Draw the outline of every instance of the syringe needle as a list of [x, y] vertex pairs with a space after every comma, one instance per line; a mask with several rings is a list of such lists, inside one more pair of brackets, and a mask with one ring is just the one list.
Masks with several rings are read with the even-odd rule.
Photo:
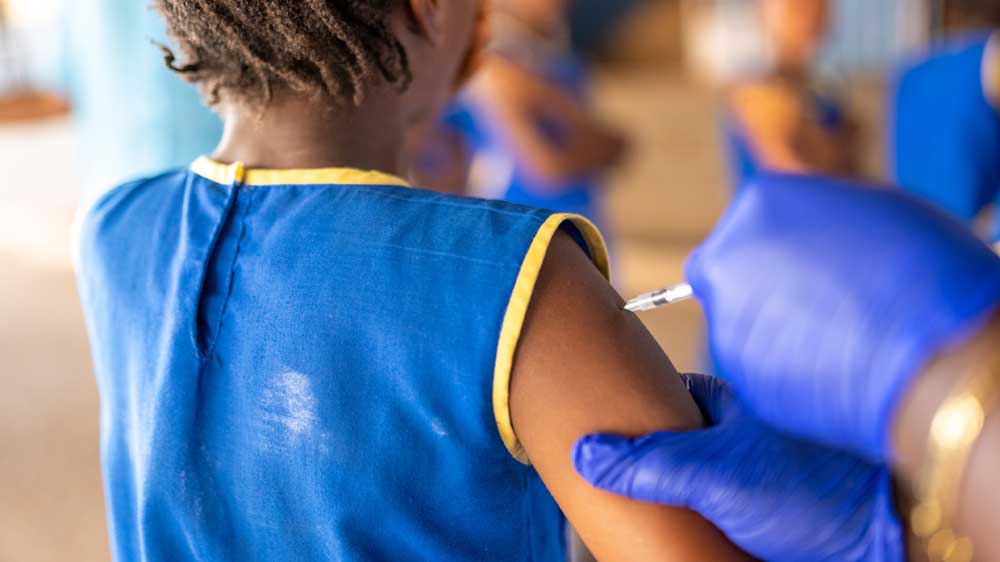
[[647, 311], [671, 304], [691, 299], [694, 295], [693, 289], [688, 283], [682, 283], [641, 295], [633, 299], [626, 304], [625, 309], [632, 312], [640, 312]]

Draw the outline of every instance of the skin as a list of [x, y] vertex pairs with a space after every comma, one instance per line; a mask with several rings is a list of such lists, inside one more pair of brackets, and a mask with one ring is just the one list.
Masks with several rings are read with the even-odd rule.
[[568, 0], [495, 0], [496, 9], [504, 10], [514, 14], [523, 22], [529, 25], [539, 33], [543, 35], [549, 34], [552, 29], [560, 25], [565, 19], [568, 6]]
[[[625, 139], [620, 133], [600, 122], [582, 102], [540, 76], [533, 70], [497, 56], [487, 58], [481, 71], [467, 90], [472, 100], [496, 115], [495, 124], [497, 130], [526, 172], [540, 187], [555, 190], [567, 182], [582, 177], [606, 172], [621, 161], [626, 148]], [[549, 37], [558, 34], [566, 18], [567, 0], [499, 0], [494, 3], [494, 11], [509, 14], [540, 37]], [[564, 132], [565, 141], [556, 146], [544, 136], [538, 126], [539, 116], [558, 124]]]
[[[555, 240], [544, 265], [514, 365], [511, 405], [513, 423], [541, 475], [572, 523], [603, 562], [749, 560], [709, 524], [690, 511], [643, 505], [592, 489], [575, 473], [569, 450], [576, 437], [595, 430], [637, 435], [660, 427], [695, 428], [702, 424], [700, 413], [665, 356], [635, 316], [621, 312], [622, 302], [573, 241], [562, 235]], [[248, 167], [297, 168], [347, 166], [399, 174], [405, 170], [404, 131], [429, 119], [447, 103], [471, 41], [476, 12], [473, 1], [409, 0], [399, 8], [392, 23], [408, 54], [414, 76], [413, 86], [402, 95], [387, 88], [375, 88], [360, 107], [337, 107], [328, 101], [279, 91], [274, 102], [261, 111], [232, 104], [219, 108], [226, 121], [226, 133], [213, 157], [222, 162], [243, 161]]]
[[[489, 108], [496, 116], [495, 122], [500, 134], [525, 169], [540, 186], [555, 188], [570, 180], [597, 173], [605, 172], [620, 162], [625, 152], [626, 143], [621, 135], [599, 122], [580, 102], [553, 85], [517, 64], [498, 57], [489, 57], [485, 62], [482, 70], [470, 86], [469, 93], [475, 103]], [[559, 123], [567, 142], [558, 146], [552, 144], [542, 135], [537, 124], [538, 115], [543, 115], [549, 120]]]
[[[958, 376], [976, 366], [989, 365], [1000, 366], [1000, 349], [996, 346], [1000, 338], [1000, 314], [994, 314], [979, 333], [956, 348], [936, 357], [908, 391], [896, 415], [893, 428], [893, 446], [895, 466], [903, 484], [911, 492], [922, 476], [927, 459], [926, 455], [931, 422], [941, 403], [950, 394]], [[996, 533], [1000, 507], [1000, 489], [996, 486], [995, 478], [1000, 472], [1000, 416], [998, 405], [994, 404], [983, 431], [973, 449], [964, 473], [957, 517], [955, 524], [958, 531], [971, 538], [976, 549], [975, 561], [988, 562], [1000, 561], [1000, 534]], [[914, 540], [916, 552], [923, 548], [919, 541]]]
[[854, 133], [849, 125], [840, 131], [828, 131], [813, 117], [802, 93], [805, 77], [779, 77], [738, 85], [730, 94], [729, 105], [746, 133], [753, 148], [763, 165], [772, 170], [793, 173], [819, 173], [828, 175], [851, 176], [857, 171], [851, 149]]
[[829, 21], [829, 11], [828, 0], [764, 0], [761, 4], [761, 15], [764, 29], [774, 48], [780, 67], [806, 67], [815, 57], [825, 37]]
[[[420, 185], [439, 192], [462, 196], [468, 191], [471, 157], [464, 140], [459, 134], [435, 122], [413, 127], [407, 134], [406, 158], [410, 165], [409, 177], [414, 185]], [[421, 161], [433, 160], [434, 166], [420, 165]]]
[[635, 437], [652, 431], [693, 429], [703, 425], [702, 417], [668, 358], [635, 315], [622, 310], [624, 303], [568, 235], [560, 234], [551, 246], [537, 284], [515, 359], [510, 402], [513, 427], [540, 476], [595, 557], [603, 562], [669, 561], [689, 562], [752, 560], [697, 514], [687, 510], [631, 501], [593, 488], [577, 474], [570, 461], [573, 443], [582, 435], [596, 431]]

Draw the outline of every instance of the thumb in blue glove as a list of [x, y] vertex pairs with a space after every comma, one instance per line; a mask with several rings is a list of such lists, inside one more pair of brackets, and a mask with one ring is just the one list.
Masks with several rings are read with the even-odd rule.
[[893, 510], [890, 474], [886, 468], [875, 466], [846, 452], [803, 441], [780, 434], [752, 418], [734, 398], [726, 384], [715, 378], [698, 375], [687, 375], [689, 389], [715, 427], [695, 432], [661, 432], [633, 440], [607, 435], [593, 435], [582, 438], [574, 449], [574, 463], [579, 473], [596, 487], [638, 500], [690, 508], [715, 524], [736, 544], [754, 556], [774, 562], [903, 562], [904, 548], [901, 527]]

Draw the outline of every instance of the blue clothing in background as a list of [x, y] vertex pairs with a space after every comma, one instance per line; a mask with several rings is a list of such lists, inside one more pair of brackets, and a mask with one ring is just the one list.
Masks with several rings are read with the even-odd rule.
[[165, 67], [161, 50], [152, 42], [167, 43], [163, 20], [146, 1], [124, 0], [74, 0], [63, 3], [64, 32], [63, 73], [72, 102], [78, 137], [78, 160], [84, 188], [89, 193], [99, 193], [127, 180], [152, 174], [164, 169], [186, 165], [199, 155], [210, 152], [221, 136], [222, 126], [218, 117], [204, 106], [195, 87], [186, 83]]
[[723, 134], [729, 165], [729, 172], [734, 192], [749, 182], [761, 172], [762, 165], [758, 160], [743, 126], [738, 122], [738, 118], [730, 114], [723, 117]]
[[890, 105], [890, 166], [895, 180], [902, 188], [939, 205], [957, 217], [969, 223], [987, 206], [996, 201], [1000, 184], [1000, 117], [986, 96], [983, 81], [983, 66], [989, 35], [982, 34], [945, 43], [917, 62], [906, 66], [899, 75]]
[[[489, 170], [486, 182], [501, 181], [502, 185], [492, 185], [487, 188], [488, 194], [515, 203], [581, 215], [601, 226], [603, 222], [601, 215], [601, 187], [599, 178], [593, 177], [572, 178], [561, 185], [540, 185], [531, 179], [497, 130], [504, 126], [495, 122], [498, 118], [493, 109], [481, 102], [460, 98], [447, 114], [446, 122], [461, 134], [474, 158], [487, 154], [491, 163], [499, 166]], [[546, 65], [545, 78], [575, 98], [584, 99], [588, 86], [586, 69], [583, 63], [574, 57], [567, 56]], [[564, 142], [565, 134], [556, 123], [547, 122], [539, 115], [537, 125], [544, 136], [554, 145]]]
[[606, 275], [606, 254], [595, 229], [583, 219], [504, 203], [460, 198], [405, 187], [396, 177], [353, 170], [248, 170], [200, 159], [193, 167], [121, 186], [97, 203], [83, 225], [78, 277], [101, 396], [102, 459], [113, 550], [117, 562], [269, 560], [274, 561], [565, 561], [564, 517], [533, 469], [514, 458], [524, 458], [509, 418], [506, 396], [519, 331], [546, 248], [558, 229], [567, 228]]
[[627, 20], [631, 13], [646, 4], [649, 0], [616, 0], [612, 2], [605, 0], [573, 0], [569, 5], [569, 23], [574, 50], [591, 53], [600, 52], [615, 36], [623, 21]]
[[[766, 171], [755, 150], [738, 116], [728, 111], [722, 119], [723, 134], [729, 165], [730, 176], [734, 192], [753, 179], [760, 173]], [[808, 94], [813, 116], [823, 129], [835, 134], [847, 124], [842, 106], [834, 99], [811, 92]]]

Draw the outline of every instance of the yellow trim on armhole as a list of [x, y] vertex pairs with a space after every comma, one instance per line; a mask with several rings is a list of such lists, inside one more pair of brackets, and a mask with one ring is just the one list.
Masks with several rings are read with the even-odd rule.
[[587, 245], [591, 260], [604, 276], [610, 280], [609, 258], [606, 245], [596, 226], [581, 216], [570, 214], [553, 214], [539, 228], [526, 254], [512, 292], [500, 331], [493, 382], [493, 409], [498, 430], [505, 446], [513, 457], [524, 464], [531, 464], [517, 437], [512, 425], [509, 406], [510, 386], [514, 357], [532, 295], [549, 247], [556, 233], [562, 224], [568, 221], [578, 229]]
[[993, 243], [993, 248], [995, 252], [999, 255], [1000, 255], [1000, 241]]
[[409, 187], [409, 183], [401, 178], [393, 175], [375, 171], [368, 171], [351, 168], [281, 169], [244, 169], [241, 163], [227, 165], [205, 157], [200, 157], [191, 164], [190, 169], [196, 174], [219, 184], [228, 185], [234, 183], [234, 170], [238, 170], [243, 176], [237, 179], [242, 185], [253, 186], [297, 185], [381, 185]]

